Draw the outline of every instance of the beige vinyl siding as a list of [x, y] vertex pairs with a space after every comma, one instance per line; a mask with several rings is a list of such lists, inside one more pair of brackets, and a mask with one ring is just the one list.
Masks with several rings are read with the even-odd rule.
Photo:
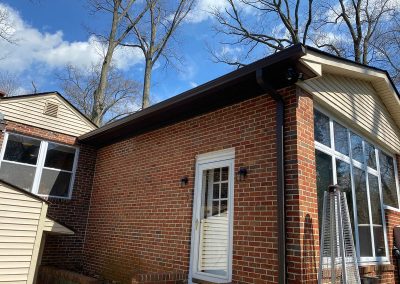
[[321, 77], [302, 82], [298, 85], [314, 96], [317, 105], [318, 104], [337, 116], [351, 127], [359, 131], [364, 135], [375, 141], [385, 148], [395, 153], [400, 153], [400, 132], [397, 126], [383, 102], [370, 82], [364, 80], [347, 77], [335, 74], [326, 73]]
[[[79, 136], [97, 128], [89, 122], [78, 112], [70, 106], [56, 94], [50, 94], [48, 95], [39, 95], [36, 97], [8, 99], [0, 100], [0, 112], [4, 114], [6, 120], [8, 120], [49, 130], [74, 136]], [[44, 114], [46, 103], [52, 103], [58, 105], [58, 110], [57, 117], [50, 116]]]
[[0, 284], [11, 283], [33, 283], [40, 243], [42, 237], [45, 218], [47, 210], [47, 203], [22, 192], [16, 190], [10, 186], [0, 183]]

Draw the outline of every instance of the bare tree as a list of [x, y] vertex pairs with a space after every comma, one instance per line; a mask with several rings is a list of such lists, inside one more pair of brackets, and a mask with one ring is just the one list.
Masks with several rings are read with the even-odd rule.
[[1, 73], [0, 71], [0, 91], [4, 92], [7, 96], [14, 96], [21, 95], [21, 90], [20, 86], [21, 86], [20, 80], [17, 74], [6, 71], [2, 71]]
[[9, 12], [7, 8], [6, 7], [2, 7], [1, 9], [0, 7], [0, 39], [1, 39], [10, 43], [15, 43], [15, 39], [13, 38], [14, 34], [14, 30], [12, 20]]
[[299, 0], [292, 1], [286, 0], [226, 0], [228, 5], [223, 10], [215, 9], [211, 12], [215, 17], [218, 23], [215, 27], [217, 32], [229, 37], [230, 41], [224, 41], [220, 44], [227, 44], [230, 46], [238, 46], [245, 49], [244, 56], [232, 58], [226, 53], [219, 53], [212, 51], [213, 58], [217, 62], [222, 62], [240, 67], [244, 65], [243, 61], [248, 60], [254, 51], [259, 47], [265, 53], [281, 50], [291, 45], [298, 43], [306, 43], [312, 22], [313, 4], [313, 0], [307, 0], [303, 1]]
[[[100, 125], [113, 121], [121, 117], [134, 112], [139, 108], [140, 90], [140, 85], [135, 81], [126, 79], [122, 72], [110, 65], [107, 74], [107, 84], [102, 97], [101, 101], [97, 101], [99, 97], [95, 97], [95, 91], [99, 84], [102, 69], [100, 65], [94, 65], [84, 70], [68, 64], [63, 72], [56, 75], [59, 81], [64, 94], [67, 96], [72, 103], [93, 121], [96, 119], [96, 123]], [[98, 103], [102, 105], [101, 113], [94, 112], [94, 104]]]
[[325, 48], [329, 51], [341, 57], [350, 58], [357, 62], [365, 64], [369, 64], [374, 62], [376, 53], [375, 42], [383, 28], [390, 23], [396, 9], [396, 3], [392, 0], [352, 0], [350, 1], [340, 0], [321, 2], [324, 12], [321, 18], [316, 21], [317, 24], [315, 28], [314, 41], [318, 47]]
[[395, 83], [399, 86], [400, 84], [400, 56], [399, 58], [400, 50], [400, 11], [395, 14], [395, 15], [391, 20], [391, 24], [387, 26], [385, 30], [381, 30], [375, 41], [373, 43], [375, 49], [377, 50], [376, 61], [375, 63], [379, 66], [389, 71]]
[[[112, 63], [112, 59], [115, 49], [122, 43], [145, 14], [148, 9], [148, 5], [135, 5], [138, 11], [132, 11], [134, 3], [140, 1], [132, 0], [91, 0], [90, 3], [96, 13], [100, 12], [110, 14], [112, 15], [110, 30], [107, 36], [100, 35], [100, 37], [104, 39], [107, 44], [107, 48], [105, 54], [102, 64], [98, 84], [94, 90], [91, 117], [93, 122], [99, 126], [102, 122], [101, 120], [104, 114], [106, 107], [103, 103], [105, 102], [105, 94], [107, 87], [108, 72]], [[127, 17], [128, 13], [130, 21], [127, 21]]]
[[142, 51], [145, 61], [145, 65], [143, 85], [142, 104], [142, 108], [148, 107], [150, 103], [150, 93], [152, 72], [154, 65], [159, 59], [161, 56], [168, 63], [173, 56], [172, 50], [168, 48], [168, 44], [171, 39], [183, 20], [188, 14], [192, 7], [194, 0], [178, 0], [176, 7], [171, 7], [171, 2], [165, 2], [161, 0], [147, 0], [148, 12], [142, 22], [137, 25], [135, 21], [131, 17], [128, 12], [126, 16], [133, 27], [133, 42], [125, 42], [120, 45], [138, 48]]

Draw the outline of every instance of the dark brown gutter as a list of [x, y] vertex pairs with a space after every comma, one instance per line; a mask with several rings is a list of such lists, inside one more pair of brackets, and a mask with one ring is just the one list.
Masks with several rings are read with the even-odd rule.
[[[114, 143], [130, 137], [166, 126], [196, 116], [257, 96], [265, 94], [265, 91], [257, 84], [255, 75], [256, 70], [263, 69], [273, 87], [277, 89], [287, 86], [287, 81], [282, 78], [288, 67], [298, 65], [298, 59], [305, 54], [303, 45], [296, 45], [248, 65], [202, 85], [131, 115], [83, 135], [78, 138], [80, 142], [100, 147]], [[307, 74], [308, 69], [303, 71]]]
[[276, 166], [277, 174], [277, 212], [278, 246], [278, 284], [287, 284], [287, 279], [286, 275], [287, 271], [286, 264], [286, 240], [285, 207], [285, 185], [284, 181], [285, 177], [284, 158], [284, 148], [285, 144], [284, 139], [284, 102], [281, 96], [271, 85], [265, 78], [263, 70], [259, 69], [256, 73], [257, 83], [276, 101], [276, 144], [277, 162]]

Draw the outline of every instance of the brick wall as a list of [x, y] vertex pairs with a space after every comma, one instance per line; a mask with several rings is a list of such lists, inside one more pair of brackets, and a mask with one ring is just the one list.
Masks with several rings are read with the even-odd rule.
[[311, 96], [300, 89], [292, 88], [284, 89], [285, 105], [285, 139], [286, 143], [285, 152], [285, 158], [286, 162], [285, 166], [286, 172], [285, 186], [286, 190], [286, 207], [287, 257], [288, 283], [315, 283], [317, 279], [317, 272], [319, 252], [318, 209], [316, 183], [314, 139], [313, 116], [313, 101]]
[[[73, 236], [47, 235], [46, 242], [43, 258], [43, 264], [59, 266], [67, 269], [80, 270], [82, 263], [82, 252], [84, 235], [93, 177], [96, 154], [94, 149], [85, 145], [79, 145], [80, 151], [77, 170], [74, 185], [73, 192], [71, 200], [66, 200], [54, 198], [49, 198], [50, 206], [49, 204], [48, 215], [73, 229], [75, 233]], [[7, 120], [6, 131], [12, 133], [17, 133], [50, 141], [71, 145], [76, 145], [76, 139], [75, 137], [9, 121]], [[1, 144], [3, 141], [3, 133], [0, 134]]]
[[[98, 150], [96, 168], [86, 241], [84, 251], [86, 273], [107, 279], [128, 283], [136, 281], [144, 274], [151, 275], [187, 274], [189, 265], [192, 212], [192, 201], [194, 190], [195, 156], [200, 154], [232, 147], [236, 149], [235, 172], [241, 166], [248, 167], [248, 176], [244, 182], [235, 181], [233, 255], [233, 283], [277, 283], [276, 165], [275, 134], [275, 102], [267, 96], [262, 96], [201, 116], [120, 142], [111, 145]], [[189, 184], [181, 189], [179, 182], [181, 176], [189, 176]]]
[[378, 267], [376, 274], [381, 275], [384, 281], [381, 281], [381, 283], [399, 283], [398, 274], [398, 270], [397, 259], [394, 257], [393, 252], [394, 239], [393, 232], [395, 226], [400, 226], [400, 213], [392, 210], [386, 210], [385, 212], [387, 229], [388, 239], [388, 247], [391, 261], [391, 265], [386, 266], [385, 269]]

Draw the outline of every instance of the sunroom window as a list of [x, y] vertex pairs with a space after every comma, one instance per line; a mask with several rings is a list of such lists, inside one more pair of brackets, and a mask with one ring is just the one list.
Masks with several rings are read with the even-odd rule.
[[42, 196], [48, 196], [64, 198], [69, 198], [71, 195], [71, 191], [78, 153], [78, 149], [74, 147], [54, 143], [16, 134], [6, 133], [4, 137], [3, 147], [1, 157], [0, 174], [0, 178], [35, 194]]
[[385, 219], [383, 209], [392, 207], [399, 209], [397, 176], [396, 172], [397, 168], [394, 157], [379, 149], [375, 145], [320, 111], [314, 110], [314, 121], [318, 201], [319, 223], [321, 227], [322, 209], [322, 200], [324, 192], [330, 184], [338, 184], [346, 194], [352, 227], [356, 245], [357, 254], [361, 262], [380, 261], [388, 261], [388, 254]]

